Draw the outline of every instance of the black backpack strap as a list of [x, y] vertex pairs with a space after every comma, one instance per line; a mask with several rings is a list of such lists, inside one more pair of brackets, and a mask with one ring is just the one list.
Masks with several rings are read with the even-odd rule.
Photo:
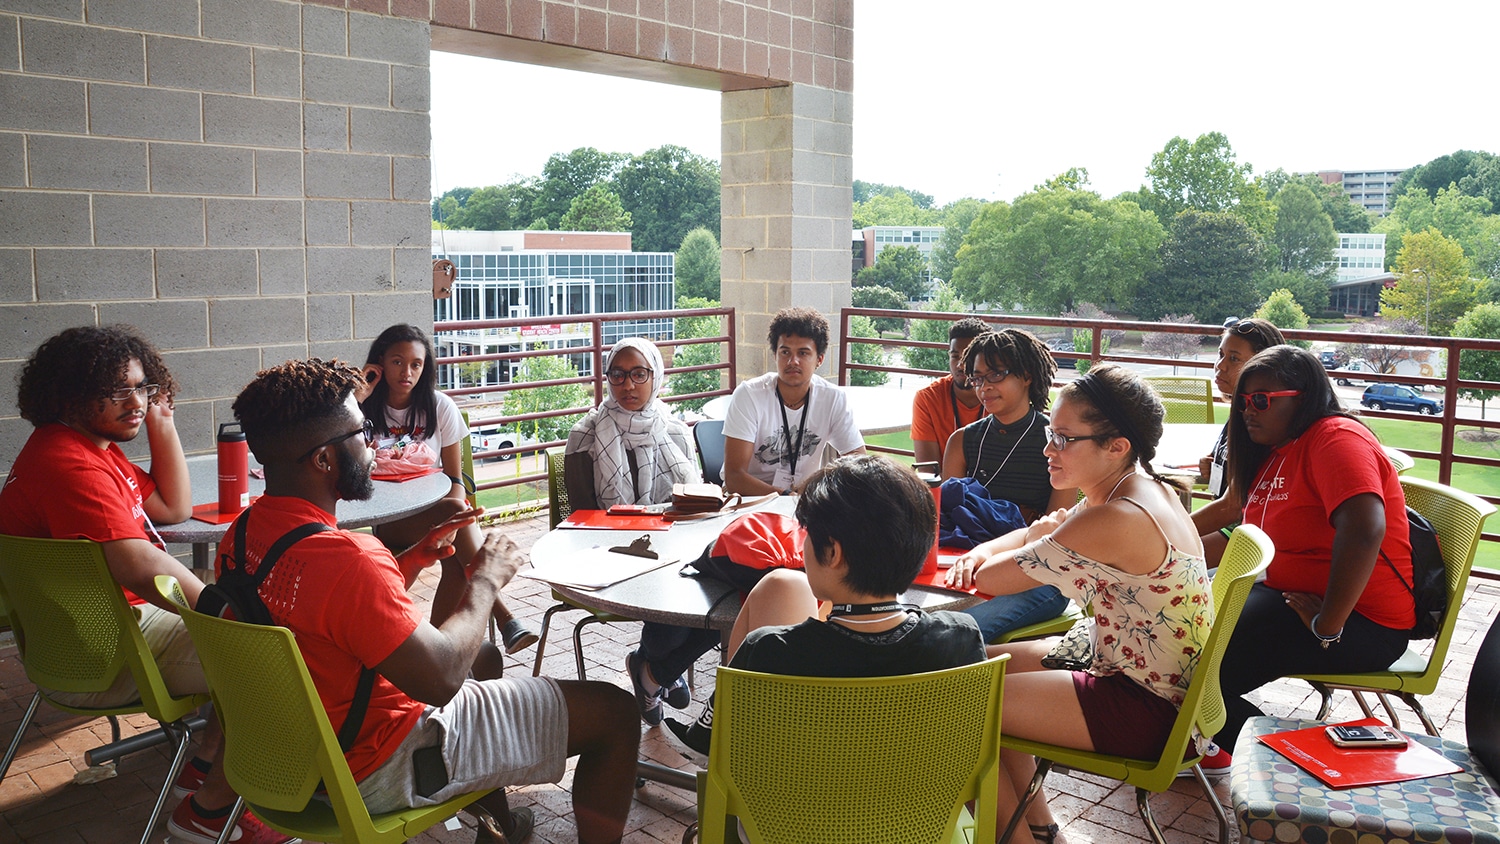
[[346, 753], [350, 750], [356, 741], [367, 711], [376, 675], [375, 669], [362, 666], [354, 696], [344, 722], [340, 728], [337, 736], [341, 750]]

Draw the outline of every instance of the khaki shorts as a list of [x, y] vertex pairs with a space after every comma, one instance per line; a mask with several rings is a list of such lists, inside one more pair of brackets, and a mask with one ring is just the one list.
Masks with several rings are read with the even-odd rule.
[[[133, 607], [138, 615], [141, 632], [162, 673], [167, 689], [175, 696], [208, 693], [208, 687], [196, 650], [179, 616], [149, 603]], [[140, 701], [140, 695], [127, 665], [108, 691], [94, 693], [46, 692], [47, 698], [64, 705], [82, 708], [104, 708], [125, 706]]]

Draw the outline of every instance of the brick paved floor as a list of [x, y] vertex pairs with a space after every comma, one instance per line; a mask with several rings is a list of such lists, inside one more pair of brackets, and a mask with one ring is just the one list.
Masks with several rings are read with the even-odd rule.
[[[90, 784], [75, 784], [86, 750], [110, 739], [108, 722], [67, 716], [43, 706], [0, 790], [0, 841], [34, 844], [100, 844], [136, 841], [168, 762], [163, 748], [122, 759], [114, 777]], [[1069, 844], [1121, 844], [1149, 840], [1136, 811], [1133, 790], [1104, 779], [1081, 774], [1055, 774], [1047, 780], [1053, 808]], [[1500, 601], [1500, 584], [1486, 581], [1469, 589], [1441, 686], [1424, 704], [1446, 737], [1464, 740], [1463, 695], [1474, 653]], [[650, 783], [637, 792], [626, 836], [627, 843], [677, 842], [696, 813], [692, 794]], [[1191, 781], [1179, 781], [1170, 792], [1152, 797], [1152, 808], [1170, 844], [1213, 840], [1217, 830], [1211, 809]], [[576, 841], [570, 806], [571, 769], [560, 784], [514, 789], [512, 806], [530, 805], [536, 813], [536, 844], [565, 844]], [[638, 637], [637, 625], [590, 625], [583, 637], [589, 678], [612, 682], [629, 689], [622, 662]], [[17, 660], [13, 644], [0, 647], [0, 741], [9, 741], [33, 690]], [[1300, 713], [1311, 718], [1317, 698], [1305, 684], [1281, 682], [1262, 690], [1262, 706], [1271, 714]], [[572, 678], [575, 673], [570, 626], [579, 615], [559, 615], [542, 669], [549, 675]], [[520, 577], [506, 588], [505, 597], [516, 613], [536, 625], [551, 602], [547, 588]], [[642, 756], [684, 770], [693, 768], [666, 740], [662, 728], [642, 729]], [[534, 518], [506, 527], [522, 548], [528, 548], [546, 528], [545, 518]], [[414, 840], [422, 842], [471, 842], [475, 834], [466, 819], [460, 829], [437, 828]], [[717, 658], [712, 653], [699, 663], [697, 700], [705, 699]], [[507, 661], [507, 672], [529, 673], [534, 650]], [[425, 574], [415, 589], [420, 600], [429, 601], [436, 578]], [[124, 719], [127, 734], [155, 727], [149, 717]], [[1351, 699], [1343, 694], [1334, 715], [1356, 717], [1359, 713]], [[1228, 803], [1227, 780], [1216, 787], [1219, 800]], [[164, 821], [153, 840], [167, 839]], [[1413, 716], [1404, 726], [1421, 728]], [[697, 715], [695, 705], [681, 718]]]

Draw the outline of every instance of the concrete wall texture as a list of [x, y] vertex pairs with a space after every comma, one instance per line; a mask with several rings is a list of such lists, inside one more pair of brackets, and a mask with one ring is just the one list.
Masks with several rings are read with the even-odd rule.
[[0, 0], [0, 465], [7, 466], [31, 428], [15, 415], [13, 383], [21, 362], [44, 338], [69, 325], [130, 322], [162, 348], [184, 388], [178, 407], [178, 428], [189, 452], [211, 449], [215, 424], [231, 419], [229, 401], [259, 368], [306, 355], [361, 360], [370, 338], [395, 321], [430, 324], [430, 202], [429, 54], [438, 49], [719, 89], [723, 94], [723, 230], [725, 303], [738, 308], [741, 372], [752, 376], [770, 365], [763, 334], [771, 313], [786, 305], [810, 305], [830, 314], [848, 301], [851, 162], [852, 0], [73, 0]]

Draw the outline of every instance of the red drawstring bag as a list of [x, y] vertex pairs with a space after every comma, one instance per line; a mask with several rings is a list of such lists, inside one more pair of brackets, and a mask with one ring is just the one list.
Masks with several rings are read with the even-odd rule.
[[793, 517], [774, 513], [754, 512], [739, 517], [730, 522], [718, 537], [692, 565], [700, 572], [728, 582], [744, 592], [748, 592], [768, 572], [776, 568], [804, 569], [802, 550], [807, 533]]

